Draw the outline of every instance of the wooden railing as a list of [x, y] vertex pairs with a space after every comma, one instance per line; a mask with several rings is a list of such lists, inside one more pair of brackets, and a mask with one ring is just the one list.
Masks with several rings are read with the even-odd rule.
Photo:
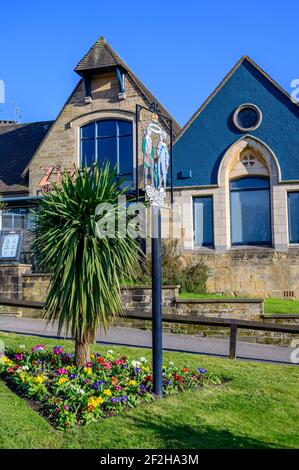
[[[202, 316], [168, 314], [164, 314], [162, 321], [168, 323], [172, 323], [192, 325], [203, 325], [216, 327], [229, 328], [230, 330], [229, 345], [229, 359], [236, 359], [237, 334], [239, 329], [243, 329], [261, 331], [267, 331], [281, 333], [299, 334], [299, 326], [295, 325], [277, 325], [272, 323], [268, 323], [236, 319], [220, 318], [209, 318]], [[14, 299], [16, 300], [0, 298], [0, 306], [17, 307], [34, 309], [38, 309], [42, 310], [44, 306], [44, 302], [38, 302]], [[125, 311], [125, 318], [147, 321], [152, 321], [152, 316], [147, 312], [143, 312]]]

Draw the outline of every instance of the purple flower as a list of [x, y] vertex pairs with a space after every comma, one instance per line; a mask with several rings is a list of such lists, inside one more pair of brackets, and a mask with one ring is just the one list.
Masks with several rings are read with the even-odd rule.
[[85, 386], [86, 385], [89, 383], [89, 379], [85, 379], [84, 382]]
[[35, 352], [39, 352], [45, 350], [45, 346], [42, 344], [38, 344], [32, 348], [32, 351]]
[[169, 379], [164, 379], [164, 384], [167, 385], [172, 385], [172, 381], [168, 380]]
[[121, 399], [122, 402], [124, 403], [128, 401], [128, 396], [122, 396]]
[[139, 373], [141, 369], [137, 367], [136, 366], [135, 371], [137, 374]]
[[63, 368], [59, 368], [57, 371], [58, 374], [61, 375], [68, 375], [68, 370]]
[[112, 403], [116, 403], [120, 402], [120, 398], [118, 397], [115, 397], [111, 398], [111, 400]]
[[99, 386], [105, 381], [96, 381], [98, 382], [94, 382], [92, 386], [93, 389], [98, 390]]
[[53, 353], [56, 355], [60, 355], [64, 353], [64, 349], [63, 348], [59, 346], [55, 346], [54, 348], [53, 346]]
[[15, 360], [19, 361], [23, 360], [24, 356], [23, 354], [15, 354], [14, 356]]
[[120, 366], [124, 369], [128, 367], [127, 364], [123, 364]]
[[68, 411], [69, 410], [69, 406], [67, 405], [65, 405], [63, 406], [64, 410]]
[[71, 379], [73, 379], [77, 378], [77, 374], [73, 374], [75, 373], [69, 375], [70, 380]]
[[203, 375], [207, 372], [206, 369], [201, 368], [197, 368], [197, 371], [202, 375]]
[[145, 392], [146, 392], [147, 388], [146, 385], [142, 384], [139, 386], [140, 391]]

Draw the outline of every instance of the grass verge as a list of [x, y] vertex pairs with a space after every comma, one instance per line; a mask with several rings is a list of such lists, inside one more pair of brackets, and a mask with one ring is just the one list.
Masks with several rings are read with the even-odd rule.
[[[298, 390], [299, 368], [295, 366], [283, 366], [207, 357], [200, 355], [177, 353], [164, 353], [165, 359], [187, 367], [204, 367], [225, 377], [227, 381], [226, 385], [195, 391], [187, 391], [173, 397], [153, 402], [112, 418], [102, 420], [83, 427], [65, 431], [57, 431], [41, 416], [32, 410], [25, 400], [21, 399], [0, 382], [0, 448], [185, 448], [299, 448], [299, 397]], [[0, 339], [8, 346], [23, 344], [30, 347], [41, 341], [49, 347], [60, 344], [69, 352], [74, 348], [72, 342], [21, 336], [13, 334], [0, 334]], [[123, 354], [129, 354], [132, 358], [142, 356], [150, 358], [150, 351], [134, 348], [117, 347], [113, 349]], [[93, 351], [105, 351], [110, 348], [94, 345]]]
[[[274, 314], [290, 314], [299, 315], [299, 300], [286, 299], [276, 298], [264, 298], [264, 306], [265, 314], [269, 315]], [[245, 298], [244, 297], [225, 296], [227, 295], [208, 293], [203, 294], [184, 292], [179, 294], [179, 299], [202, 299], [219, 298], [224, 300], [229, 299]]]

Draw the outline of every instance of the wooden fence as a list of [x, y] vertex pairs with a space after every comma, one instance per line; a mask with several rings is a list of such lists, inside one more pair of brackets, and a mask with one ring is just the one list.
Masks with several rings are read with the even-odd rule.
[[[299, 326], [295, 325], [278, 325], [270, 323], [266, 323], [235, 319], [219, 318], [208, 318], [203, 316], [164, 314], [162, 320], [163, 322], [172, 323], [194, 325], [203, 325], [217, 327], [222, 327], [230, 328], [229, 347], [229, 359], [236, 359], [237, 334], [239, 329], [246, 329], [282, 333], [299, 334]], [[44, 303], [40, 302], [27, 301], [15, 299], [15, 300], [1, 298], [0, 301], [0, 306], [17, 307], [43, 310]], [[140, 312], [136, 313], [132, 312], [125, 312], [125, 318], [147, 321], [151, 321], [152, 317], [148, 312]]]

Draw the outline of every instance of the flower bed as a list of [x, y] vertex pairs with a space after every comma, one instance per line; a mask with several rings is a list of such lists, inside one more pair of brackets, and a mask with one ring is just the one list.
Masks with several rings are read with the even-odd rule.
[[[152, 371], [146, 359], [142, 357], [137, 361], [131, 360], [125, 356], [118, 357], [113, 351], [109, 351], [104, 355], [97, 353], [91, 356], [91, 360], [84, 368], [78, 369], [74, 363], [74, 355], [66, 353], [59, 345], [49, 351], [43, 344], [39, 344], [28, 351], [22, 345], [16, 348], [6, 350], [6, 354], [0, 358], [0, 376], [19, 394], [34, 401], [40, 411], [54, 425], [58, 428], [63, 429], [90, 422], [103, 417], [107, 417], [136, 406], [143, 402], [149, 402], [154, 400]], [[209, 384], [218, 384], [222, 382], [219, 377], [201, 368], [192, 371], [185, 367], [179, 369], [171, 362], [163, 367], [163, 389], [165, 395], [173, 395], [184, 389], [194, 389]]]

